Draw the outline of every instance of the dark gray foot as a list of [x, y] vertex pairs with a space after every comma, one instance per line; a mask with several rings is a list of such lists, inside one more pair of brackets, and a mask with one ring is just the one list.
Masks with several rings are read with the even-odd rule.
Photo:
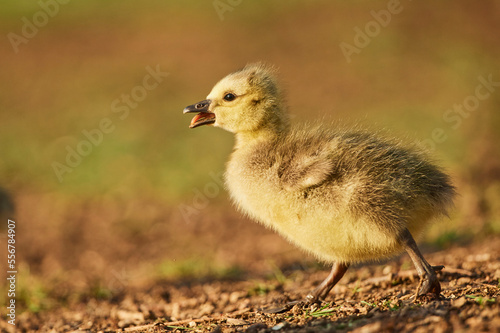
[[416, 297], [430, 293], [434, 294], [439, 296], [441, 289], [440, 283], [435, 272], [441, 271], [445, 266], [431, 266], [432, 270], [431, 274], [425, 273], [422, 277], [421, 275], [419, 285], [417, 288], [417, 292]]
[[349, 263], [334, 263], [331, 271], [327, 278], [315, 289], [303, 299], [301, 300], [290, 302], [282, 306], [262, 310], [265, 313], [280, 313], [285, 312], [289, 310], [297, 304], [311, 304], [319, 302], [328, 295], [330, 291], [343, 276], [349, 267]]
[[416, 297], [431, 293], [439, 297], [441, 291], [441, 287], [439, 281], [435, 272], [442, 270], [445, 266], [432, 266], [428, 263], [420, 252], [409, 230], [405, 229], [400, 236], [400, 240], [413, 262], [420, 278], [419, 286], [417, 288]]
[[303, 301], [310, 304], [315, 303], [326, 297], [330, 291], [337, 283], [343, 276], [349, 267], [350, 263], [334, 263], [331, 271], [327, 278], [314, 290], [309, 294], [306, 297]]

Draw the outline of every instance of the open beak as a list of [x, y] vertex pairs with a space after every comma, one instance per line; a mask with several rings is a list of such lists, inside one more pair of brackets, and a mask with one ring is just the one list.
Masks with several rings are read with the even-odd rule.
[[209, 111], [209, 107], [212, 100], [207, 99], [186, 107], [183, 111], [183, 113], [199, 113], [192, 118], [189, 128], [194, 128], [203, 125], [207, 125], [215, 123], [215, 114]]

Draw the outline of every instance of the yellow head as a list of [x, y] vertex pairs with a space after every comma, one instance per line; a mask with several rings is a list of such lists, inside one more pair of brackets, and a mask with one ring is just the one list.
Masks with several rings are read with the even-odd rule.
[[280, 131], [288, 126], [288, 118], [284, 110], [282, 98], [274, 74], [275, 70], [262, 64], [258, 63], [248, 65], [242, 69], [226, 76], [215, 85], [205, 100], [189, 106], [184, 109], [184, 113], [193, 112], [199, 113], [193, 118], [190, 127], [194, 128], [206, 124], [212, 124], [234, 133], [254, 133], [264, 130]]

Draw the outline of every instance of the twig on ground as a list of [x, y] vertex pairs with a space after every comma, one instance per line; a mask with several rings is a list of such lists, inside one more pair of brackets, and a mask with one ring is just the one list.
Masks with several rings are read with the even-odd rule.
[[250, 307], [244, 309], [221, 315], [211, 316], [213, 317], [204, 316], [200, 318], [175, 321], [160, 323], [155, 323], [125, 328], [125, 331], [130, 332], [143, 330], [157, 326], [183, 326], [188, 325], [193, 322], [197, 324], [208, 321], [217, 321], [222, 319], [226, 319], [232, 317], [238, 316], [251, 311]]

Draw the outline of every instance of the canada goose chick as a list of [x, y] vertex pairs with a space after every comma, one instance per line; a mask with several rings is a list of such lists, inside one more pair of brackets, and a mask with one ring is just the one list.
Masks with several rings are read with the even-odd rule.
[[392, 256], [405, 250], [411, 258], [420, 277], [420, 283], [416, 295], [431, 293], [439, 295], [441, 288], [435, 272], [443, 267], [431, 267], [419, 251], [412, 235], [419, 235], [433, 218], [446, 213], [452, 202], [455, 191], [448, 177], [414, 148], [410, 149], [364, 132], [337, 131], [320, 126], [310, 129], [290, 127], [282, 97], [271, 68], [261, 64], [252, 64], [227, 76], [216, 84], [206, 99], [185, 108], [184, 113], [198, 113], [191, 121], [191, 128], [209, 124], [235, 133], [236, 143], [225, 173], [225, 181], [231, 197], [238, 208], [263, 224], [275, 230], [296, 245], [315, 255], [319, 259], [333, 263], [331, 274], [306, 298], [312, 302], [326, 296], [352, 263]]

